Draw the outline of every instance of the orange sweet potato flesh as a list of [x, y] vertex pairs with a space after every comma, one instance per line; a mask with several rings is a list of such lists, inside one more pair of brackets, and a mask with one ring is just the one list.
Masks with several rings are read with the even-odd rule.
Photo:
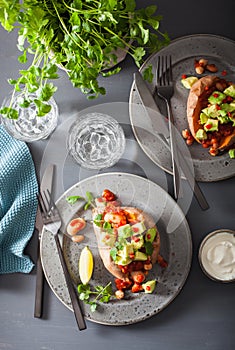
[[[99, 254], [101, 258], [106, 269], [116, 278], [124, 280], [128, 280], [128, 276], [121, 271], [111, 258], [110, 253], [111, 247], [101, 243], [101, 237], [102, 229], [93, 223], [93, 226], [97, 241]], [[152, 217], [148, 214], [144, 212], [137, 208], [127, 207], [121, 207], [122, 210], [138, 213], [140, 221], [144, 221], [146, 229], [155, 227], [156, 229], [155, 223]], [[160, 248], [160, 236], [158, 230], [153, 243], [154, 248], [152, 253], [151, 260], [152, 264], [156, 263]], [[93, 219], [101, 212], [96, 208], [94, 208], [92, 214]]]
[[[213, 91], [217, 90], [216, 84], [219, 83], [225, 84], [225, 80], [220, 78], [216, 76], [212, 76], [208, 75], [201, 78], [194, 84], [190, 90], [187, 103], [187, 118], [190, 131], [192, 135], [197, 142], [201, 143], [201, 141], [196, 138], [196, 134], [199, 128], [201, 128], [200, 121], [200, 114], [202, 109], [206, 107], [208, 103], [207, 99], [213, 92]], [[219, 145], [218, 149], [223, 150], [227, 148], [235, 142], [235, 131], [233, 134], [222, 138]]]

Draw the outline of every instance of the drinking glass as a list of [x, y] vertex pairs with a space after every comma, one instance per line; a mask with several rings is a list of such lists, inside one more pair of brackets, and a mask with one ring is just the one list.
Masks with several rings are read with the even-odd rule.
[[[32, 103], [27, 107], [21, 107], [19, 104], [19, 100], [21, 97], [20, 93], [15, 93], [13, 102], [11, 106], [18, 111], [19, 115], [18, 119], [12, 119], [4, 117], [1, 118], [3, 124], [8, 133], [17, 139], [27, 142], [29, 142], [47, 138], [54, 130], [56, 128], [58, 121], [58, 107], [54, 99], [52, 97], [47, 103], [52, 106], [50, 112], [44, 116], [37, 116], [37, 110], [36, 105]], [[4, 100], [2, 107], [9, 106], [12, 97], [10, 96]], [[31, 93], [27, 96], [29, 100], [33, 100], [37, 98], [37, 96], [35, 93]]]
[[125, 136], [122, 128], [118, 122], [115, 119], [108, 115], [100, 113], [89, 113], [79, 117], [70, 128], [68, 136], [67, 143], [69, 154], [73, 157], [76, 162], [85, 168], [90, 169], [100, 169], [110, 167], [116, 163], [121, 157], [125, 148]]

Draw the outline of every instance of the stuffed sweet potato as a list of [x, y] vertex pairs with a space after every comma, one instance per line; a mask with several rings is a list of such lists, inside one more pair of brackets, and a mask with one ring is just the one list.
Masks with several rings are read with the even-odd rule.
[[93, 216], [93, 226], [97, 241], [99, 253], [105, 267], [115, 278], [116, 287], [120, 291], [127, 289], [131, 289], [133, 293], [143, 290], [143, 283], [146, 279], [148, 272], [158, 260], [160, 247], [160, 236], [154, 221], [150, 215], [137, 208], [121, 206], [117, 201], [107, 201], [102, 198], [97, 198], [97, 207], [93, 209], [92, 218]]
[[235, 85], [227, 81], [216, 76], [212, 76], [208, 75], [201, 78], [195, 83], [193, 85], [190, 90], [187, 103], [187, 117], [190, 133], [197, 142], [201, 143], [203, 147], [210, 148], [210, 155], [217, 155], [220, 151], [234, 147], [235, 139]]

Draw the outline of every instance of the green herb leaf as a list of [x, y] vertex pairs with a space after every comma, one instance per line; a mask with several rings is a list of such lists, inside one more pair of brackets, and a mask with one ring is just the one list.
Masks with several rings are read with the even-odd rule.
[[110, 253], [110, 255], [114, 262], [115, 260], [116, 262], [117, 256], [117, 249], [118, 248], [115, 247], [111, 248]]
[[84, 198], [80, 196], [76, 195], [77, 196], [68, 196], [66, 199], [67, 202], [72, 205], [74, 204], [79, 200], [84, 200]]
[[147, 241], [144, 243], [144, 245], [146, 252], [147, 255], [152, 255], [153, 251], [153, 246], [151, 242]]

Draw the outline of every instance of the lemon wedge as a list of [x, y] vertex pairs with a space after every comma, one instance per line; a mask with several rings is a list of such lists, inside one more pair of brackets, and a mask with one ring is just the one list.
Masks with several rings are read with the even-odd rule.
[[190, 76], [181, 80], [182, 85], [187, 89], [191, 89], [191, 88], [196, 81], [198, 81], [198, 78], [193, 76]]
[[82, 284], [86, 284], [90, 281], [93, 271], [94, 262], [93, 261], [93, 256], [91, 250], [87, 246], [83, 248], [80, 255], [79, 264], [79, 273]]

